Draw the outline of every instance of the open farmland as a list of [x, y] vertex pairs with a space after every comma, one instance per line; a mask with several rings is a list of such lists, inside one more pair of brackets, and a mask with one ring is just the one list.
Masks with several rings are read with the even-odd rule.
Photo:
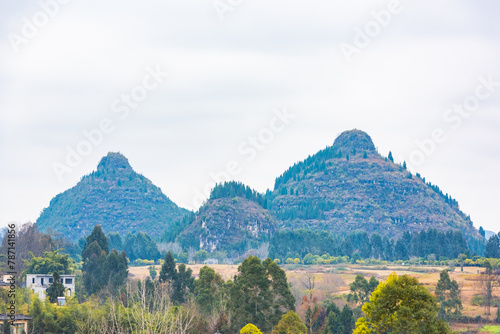
[[[440, 273], [445, 267], [431, 266], [371, 266], [345, 265], [314, 265], [310, 266], [294, 265], [284, 265], [288, 279], [292, 284], [292, 291], [297, 301], [296, 306], [298, 312], [302, 314], [300, 304], [303, 296], [313, 296], [318, 303], [328, 298], [333, 298], [341, 306], [346, 303], [345, 297], [349, 292], [349, 284], [353, 282], [357, 274], [361, 274], [368, 279], [373, 275], [379, 280], [385, 280], [393, 271], [400, 275], [410, 275], [417, 278], [429, 291], [434, 292]], [[477, 305], [472, 305], [472, 300], [475, 294], [480, 294], [481, 290], [478, 273], [483, 269], [478, 267], [464, 267], [462, 272], [459, 267], [450, 272], [450, 278], [456, 280], [460, 287], [463, 306], [462, 314], [473, 318], [479, 316], [491, 320], [495, 318], [496, 308], [491, 307], [491, 314], [486, 316], [484, 307]], [[209, 265], [222, 276], [224, 280], [230, 279], [237, 274], [238, 265], [219, 265]], [[144, 279], [149, 275], [148, 267], [129, 267], [129, 275], [135, 279]], [[485, 326], [481, 324], [457, 324], [452, 327], [460, 331], [477, 330]], [[202, 264], [186, 266], [193, 270], [193, 275], [197, 277]], [[500, 298], [500, 289], [495, 289], [494, 298]], [[159, 272], [161, 266], [157, 265], [155, 269]], [[486, 331], [480, 333], [490, 333]]]

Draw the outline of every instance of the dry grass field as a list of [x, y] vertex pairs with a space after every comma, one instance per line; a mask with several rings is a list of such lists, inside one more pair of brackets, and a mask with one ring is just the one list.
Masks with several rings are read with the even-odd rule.
[[[373, 275], [379, 280], [385, 280], [393, 271], [400, 275], [410, 275], [417, 278], [430, 292], [434, 292], [436, 284], [439, 279], [439, 274], [443, 267], [437, 267], [423, 266], [419, 267], [397, 266], [364, 266], [344, 264], [342, 265], [323, 265], [284, 267], [287, 273], [288, 280], [292, 283], [292, 291], [296, 298], [299, 314], [300, 312], [300, 302], [303, 296], [311, 297], [320, 302], [328, 298], [334, 298], [340, 307], [346, 301], [342, 297], [349, 293], [349, 284], [353, 282], [356, 275], [361, 273], [368, 279]], [[495, 318], [496, 308], [491, 307], [491, 315], [485, 315], [484, 307], [472, 305], [471, 301], [475, 294], [481, 293], [481, 289], [477, 274], [483, 269], [476, 267], [464, 267], [463, 272], [458, 268], [450, 273], [450, 277], [458, 282], [461, 290], [461, 296], [463, 307], [462, 313], [467, 316], [472, 317], [480, 316], [491, 320]], [[237, 274], [238, 265], [221, 265], [210, 265], [216, 272], [220, 273], [224, 280], [230, 279]], [[135, 279], [145, 279], [149, 274], [148, 267], [129, 267], [129, 276]], [[478, 330], [485, 325], [470, 324], [457, 324], [452, 327], [458, 331]], [[500, 326], [492, 326], [489, 330], [481, 331], [481, 333], [500, 333]], [[194, 276], [197, 277], [200, 269], [203, 265], [188, 265], [193, 271]], [[494, 291], [495, 298], [500, 298], [500, 287]], [[161, 266], [156, 266], [158, 273]]]

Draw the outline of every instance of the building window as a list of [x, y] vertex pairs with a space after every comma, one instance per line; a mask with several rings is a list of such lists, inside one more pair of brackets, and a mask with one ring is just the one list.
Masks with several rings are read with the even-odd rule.
[[65, 280], [65, 284], [72, 284], [72, 278], [66, 278]]
[[35, 278], [33, 276], [32, 280], [32, 284], [35, 284]]
[[41, 285], [44, 285], [44, 278], [43, 277], [39, 280], [41, 280]]
[[49, 283], [53, 283], [53, 278], [49, 278]]

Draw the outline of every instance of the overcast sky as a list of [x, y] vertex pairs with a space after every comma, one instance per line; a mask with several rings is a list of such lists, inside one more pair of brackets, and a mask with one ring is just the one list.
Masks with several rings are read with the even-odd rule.
[[[414, 173], [418, 172], [458, 200], [462, 210], [470, 214], [475, 226], [496, 231], [500, 230], [500, 130], [500, 4], [496, 1], [379, 1], [201, 0], [163, 1], [32, 0], [2, 2], [0, 9], [0, 225], [34, 221], [55, 195], [75, 185], [83, 175], [95, 170], [100, 158], [110, 151], [123, 152], [135, 170], [148, 178], [179, 206], [195, 210], [214, 182], [211, 173], [227, 173], [261, 192], [273, 187], [274, 181], [288, 166], [331, 144], [342, 131], [355, 128], [367, 131], [383, 156], [391, 150], [397, 162], [407, 161]], [[90, 142], [84, 133], [94, 134]]]

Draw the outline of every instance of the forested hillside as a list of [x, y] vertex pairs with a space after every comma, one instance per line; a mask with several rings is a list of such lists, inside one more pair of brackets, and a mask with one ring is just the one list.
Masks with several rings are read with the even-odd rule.
[[399, 237], [406, 231], [415, 232], [432, 228], [443, 231], [454, 229], [462, 231], [466, 237], [472, 249], [480, 253], [484, 250], [484, 239], [473, 226], [471, 219], [461, 211], [456, 200], [419, 176], [411, 174], [406, 168], [406, 163], [396, 164], [393, 160], [391, 153], [388, 158], [383, 158], [376, 150], [371, 138], [365, 132], [358, 130], [345, 131], [335, 140], [334, 144], [300, 162], [295, 164], [276, 179], [274, 190], [268, 197], [270, 209], [281, 223], [281, 228], [294, 229], [301, 228], [323, 230], [341, 234], [356, 230], [363, 230], [370, 234], [375, 232], [393, 237]]
[[177, 240], [185, 247], [191, 247], [204, 249], [208, 251], [223, 250], [240, 254], [250, 248], [257, 248], [260, 242], [268, 241], [271, 235], [276, 231], [278, 223], [271, 213], [266, 208], [266, 201], [263, 196], [245, 185], [235, 182], [228, 182], [223, 184], [216, 185], [211, 194], [210, 198], [190, 220], [184, 232], [180, 234]]
[[153, 237], [157, 237], [174, 222], [182, 218], [188, 211], [179, 207], [163, 194], [161, 189], [152, 184], [150, 180], [134, 171], [125, 157], [119, 153], [108, 153], [100, 162], [96, 171], [83, 177], [76, 186], [58, 195], [51, 200], [49, 207], [45, 208], [36, 222], [41, 231], [52, 229], [62, 234], [67, 238], [74, 241], [90, 233], [96, 224], [101, 225], [105, 233], [117, 232], [124, 236], [129, 232], [146, 232]]

